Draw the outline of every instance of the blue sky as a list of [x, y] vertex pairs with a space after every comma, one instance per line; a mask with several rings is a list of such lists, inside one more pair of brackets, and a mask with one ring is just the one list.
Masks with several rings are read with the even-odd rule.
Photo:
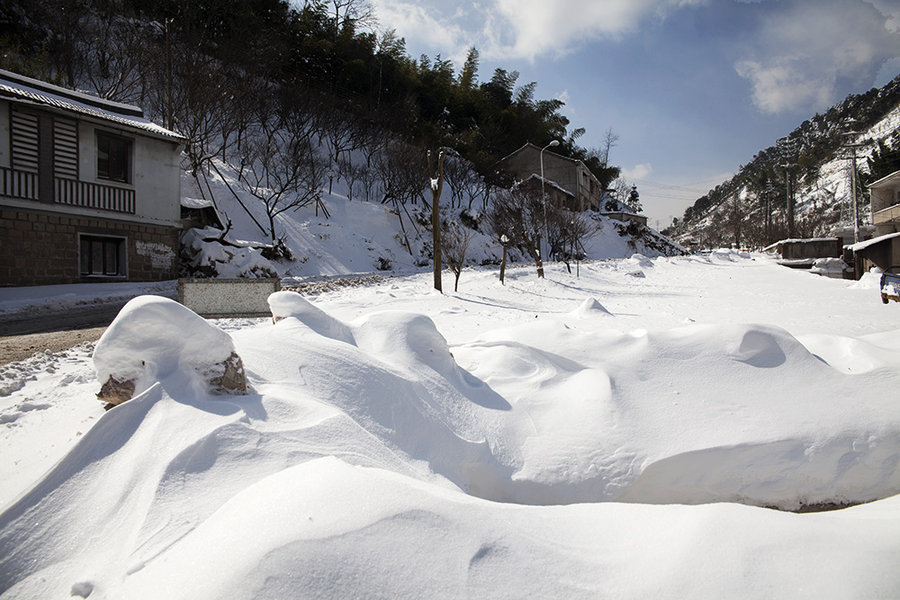
[[578, 142], [584, 147], [599, 147], [609, 127], [620, 137], [609, 157], [638, 188], [651, 224], [665, 226], [696, 199], [806, 119], [848, 96], [884, 84], [900, 73], [900, 0], [486, 0], [453, 2], [448, 0], [372, 0], [380, 30], [393, 29], [406, 40], [410, 56], [441, 54], [461, 65], [468, 48], [475, 45], [480, 54], [479, 80], [489, 80], [496, 66], [520, 72], [519, 84], [538, 81], [537, 98], [562, 98], [572, 128], [583, 127], [588, 131]]

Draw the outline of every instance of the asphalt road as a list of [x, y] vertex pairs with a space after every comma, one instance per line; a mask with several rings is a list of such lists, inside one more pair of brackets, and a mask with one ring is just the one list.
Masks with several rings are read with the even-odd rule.
[[125, 304], [126, 300], [118, 302], [79, 305], [75, 307], [70, 307], [60, 311], [51, 311], [44, 309], [32, 312], [20, 312], [10, 315], [0, 316], [0, 337], [84, 329], [108, 326]]

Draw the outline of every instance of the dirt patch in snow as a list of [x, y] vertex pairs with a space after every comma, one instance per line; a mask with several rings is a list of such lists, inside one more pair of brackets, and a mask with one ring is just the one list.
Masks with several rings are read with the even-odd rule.
[[0, 337], [0, 365], [3, 365], [24, 360], [38, 353], [48, 351], [56, 353], [65, 350], [85, 342], [93, 342], [99, 339], [107, 327], [95, 327], [86, 329], [70, 330], [45, 333]]

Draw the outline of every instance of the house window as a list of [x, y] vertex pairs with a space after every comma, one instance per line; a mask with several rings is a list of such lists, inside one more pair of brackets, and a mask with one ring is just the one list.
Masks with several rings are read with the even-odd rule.
[[126, 183], [131, 183], [131, 170], [132, 140], [103, 132], [97, 131], [97, 178]]
[[86, 235], [79, 236], [80, 272], [82, 276], [105, 276], [122, 277], [126, 275], [125, 265], [126, 239], [117, 237]]

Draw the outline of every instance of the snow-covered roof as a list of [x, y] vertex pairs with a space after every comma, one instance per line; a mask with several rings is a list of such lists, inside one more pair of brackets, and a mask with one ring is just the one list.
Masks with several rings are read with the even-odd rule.
[[884, 235], [868, 240], [851, 245], [849, 247], [852, 251], [857, 252], [891, 239], [900, 237], [900, 232], [897, 232]]
[[154, 123], [144, 118], [142, 109], [135, 106], [111, 101], [54, 85], [0, 69], [0, 97], [14, 102], [44, 106], [101, 120], [111, 122], [155, 136], [179, 142], [184, 141], [184, 136]]
[[187, 197], [181, 197], [181, 205], [183, 208], [194, 209], [200, 209], [213, 207], [212, 201], [204, 199], [193, 198]]
[[542, 178], [537, 174], [533, 174], [525, 179], [516, 183], [515, 187], [525, 184], [533, 180], [539, 184], [540, 184], [542, 179], [545, 185], [562, 193], [573, 198], [574, 195], [554, 181], [546, 178]]
[[900, 170], [893, 172], [886, 176], [868, 185], [868, 189], [883, 187], [891, 184], [900, 183]]
[[[540, 152], [542, 148], [530, 142], [528, 142], [521, 147], [520, 147], [498, 161], [503, 162], [515, 155], [518, 154], [526, 149], [531, 149]], [[575, 163], [581, 162], [579, 160], [564, 156], [546, 149], [544, 149], [544, 154], [550, 156], [570, 162]]]

